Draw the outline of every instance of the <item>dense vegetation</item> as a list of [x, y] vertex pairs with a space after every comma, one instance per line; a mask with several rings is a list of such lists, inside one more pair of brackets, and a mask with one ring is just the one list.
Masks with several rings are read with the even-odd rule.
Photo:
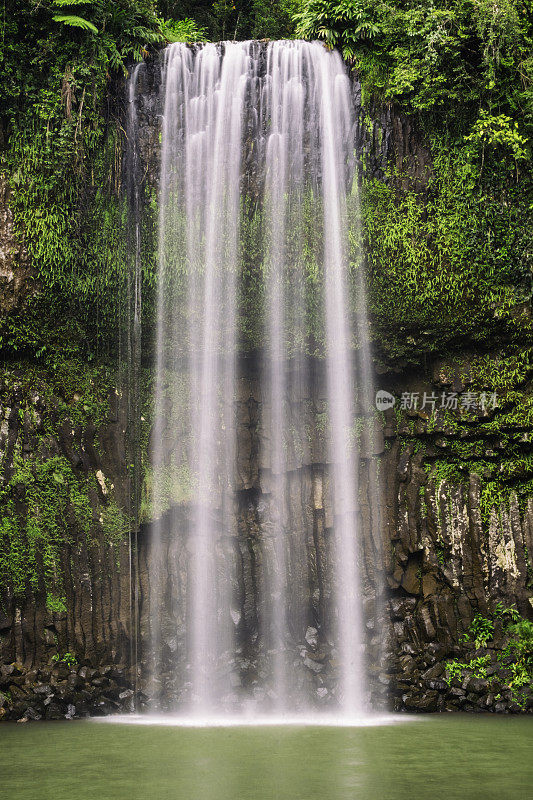
[[209, 40], [239, 40], [268, 38], [276, 39], [293, 37], [295, 27], [295, 15], [300, 7], [300, 0], [161, 0], [159, 4], [165, 17], [176, 19], [193, 19], [205, 32]]
[[[327, 45], [340, 47], [361, 78], [368, 109], [391, 102], [412, 119], [430, 146], [432, 157], [424, 193], [392, 169], [387, 183], [364, 180], [365, 219], [372, 278], [372, 304], [380, 339], [400, 323], [410, 329], [433, 327], [447, 341], [450, 331], [470, 333], [493, 316], [487, 309], [510, 307], [528, 295], [531, 271], [530, 137], [533, 123], [533, 16], [528, 0], [419, 2], [373, 3], [362, 0], [199, 0], [119, 0], [31, 0], [23, 5], [7, 0], [3, 11], [0, 98], [0, 137], [2, 169], [8, 175], [16, 227], [30, 255], [38, 291], [23, 314], [9, 316], [0, 322], [0, 348], [6, 356], [32, 355], [43, 359], [64, 342], [70, 350], [75, 340], [90, 354], [110, 345], [109, 330], [116, 329], [117, 299], [124, 284], [128, 253], [120, 155], [124, 145], [122, 78], [130, 62], [148, 57], [150, 50], [173, 40], [299, 36], [323, 39]], [[154, 250], [150, 242], [142, 264], [147, 289], [154, 280]], [[69, 326], [63, 338], [57, 335], [58, 316]], [[390, 342], [390, 356], [398, 356], [399, 342]]]
[[[310, 38], [321, 38], [330, 45], [340, 47], [346, 57], [354, 62], [368, 89], [376, 91], [384, 98], [400, 102], [408, 108], [422, 112], [433, 111], [445, 117], [447, 125], [468, 123], [467, 116], [480, 114], [472, 127], [472, 135], [482, 145], [507, 147], [517, 159], [525, 157], [525, 138], [514, 126], [519, 120], [523, 131], [530, 129], [533, 119], [533, 54], [532, 6], [528, 0], [506, 0], [497, 3], [490, 0], [438, 0], [434, 2], [370, 2], [366, 0], [304, 0], [302, 11], [297, 16], [297, 34]], [[455, 114], [449, 114], [452, 103]], [[502, 116], [509, 113], [513, 119]]]
[[[121, 79], [127, 72], [127, 65], [147, 57], [150, 50], [172, 41], [192, 41], [215, 38], [290, 34], [293, 3], [223, 3], [162, 3], [159, 9], [153, 0], [32, 0], [24, 5], [8, 0], [3, 9], [0, 96], [0, 165], [8, 177], [16, 228], [30, 254], [37, 290], [36, 295], [23, 312], [0, 320], [0, 350], [9, 357], [32, 356], [42, 360], [62, 349], [63, 343], [70, 352], [77, 342], [88, 355], [116, 345], [108, 331], [116, 329], [117, 303], [126, 279], [127, 246], [125, 210], [121, 201], [123, 195], [121, 157], [124, 142]], [[153, 282], [153, 250], [144, 257], [145, 283]], [[68, 328], [59, 336], [57, 319], [64, 319]], [[194, 10], [196, 19], [187, 16]]]

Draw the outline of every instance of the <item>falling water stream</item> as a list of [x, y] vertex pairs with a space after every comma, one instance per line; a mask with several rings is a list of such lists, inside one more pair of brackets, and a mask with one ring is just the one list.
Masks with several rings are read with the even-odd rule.
[[[352, 275], [349, 230], [358, 226], [354, 147], [354, 117], [350, 82], [340, 56], [317, 43], [285, 41], [269, 43], [247, 42], [168, 47], [163, 56], [156, 357], [155, 420], [152, 441], [153, 518], [150, 584], [151, 674], [157, 685], [162, 641], [170, 641], [180, 708], [195, 716], [253, 707], [277, 714], [309, 711], [314, 706], [294, 677], [295, 640], [306, 623], [291, 585], [292, 564], [304, 546], [288, 515], [291, 474], [299, 468], [308, 425], [303, 402], [313, 378], [309, 356], [321, 352], [326, 390], [327, 446], [333, 525], [331, 547], [332, 597], [322, 635], [330, 644], [337, 667], [336, 707], [344, 716], [362, 713], [365, 702], [360, 579], [358, 565], [359, 531], [357, 438], [353, 434], [356, 404], [372, 393], [362, 279]], [[237, 532], [235, 489], [237, 384], [242, 308], [243, 220], [254, 196], [258, 258], [255, 263], [262, 289], [262, 484], [270, 500], [263, 529], [258, 630], [260, 661], [261, 702], [243, 683], [233, 654], [240, 645], [235, 630], [235, 539]], [[180, 506], [170, 536], [187, 540], [187, 587], [163, 593], [161, 585], [179, 585], [177, 566], [163, 557], [161, 517], [169, 506]], [[161, 605], [177, 603], [178, 593], [185, 605], [185, 630], [171, 634]], [[309, 323], [313, 314], [320, 331]]]
[[[276, 42], [268, 49], [266, 74], [262, 91], [263, 130], [267, 130], [264, 143], [265, 159], [265, 270], [267, 293], [265, 339], [267, 356], [264, 374], [271, 417], [267, 420], [271, 479], [271, 547], [265, 550], [265, 569], [271, 580], [266, 592], [271, 601], [267, 608], [271, 636], [269, 644], [273, 653], [273, 682], [276, 687], [276, 706], [278, 711], [286, 708], [289, 696], [294, 697], [294, 688], [291, 684], [289, 609], [287, 601], [288, 557], [286, 542], [288, 534], [287, 526], [288, 464], [287, 440], [290, 434], [287, 404], [298, 392], [301, 369], [305, 297], [301, 265], [290, 258], [288, 236], [300, 234], [304, 180], [304, 106], [303, 61], [300, 49]], [[292, 327], [287, 323], [290, 313], [293, 319]], [[296, 362], [296, 368], [289, 367]]]

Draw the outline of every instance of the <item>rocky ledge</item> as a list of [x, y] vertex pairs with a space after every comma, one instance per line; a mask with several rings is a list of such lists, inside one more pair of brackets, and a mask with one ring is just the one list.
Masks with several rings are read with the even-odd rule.
[[515, 638], [514, 630], [497, 620], [493, 637], [468, 640], [466, 633], [460, 645], [447, 646], [436, 642], [428, 644], [422, 652], [404, 644], [400, 655], [395, 655], [389, 662], [389, 672], [375, 672], [371, 683], [386, 686], [392, 711], [423, 712], [451, 711], [506, 713], [533, 713], [533, 687], [530, 678], [531, 641]]
[[32, 720], [47, 720], [72, 719], [76, 717], [100, 716], [133, 710], [134, 691], [131, 687], [130, 671], [116, 666], [106, 666], [96, 669], [85, 665], [75, 666], [61, 663], [37, 669], [27, 669], [17, 662], [0, 667], [0, 720], [24, 722]]

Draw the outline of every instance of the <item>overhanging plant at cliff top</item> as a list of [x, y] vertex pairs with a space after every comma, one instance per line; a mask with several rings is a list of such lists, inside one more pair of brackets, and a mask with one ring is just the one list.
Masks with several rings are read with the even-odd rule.
[[[51, 0], [62, 11], [53, 16], [54, 21], [70, 27], [76, 27], [107, 38], [105, 43], [113, 57], [113, 63], [116, 68], [124, 68], [124, 59], [130, 55], [136, 60], [140, 60], [148, 53], [141, 43], [144, 38], [145, 45], [169, 42], [189, 42], [206, 40], [206, 31], [190, 19], [176, 20], [159, 18], [155, 5], [150, 1], [129, 3], [127, 7], [120, 8], [120, 4], [111, 4], [105, 0]], [[125, 40], [121, 48], [116, 46], [122, 34]]]
[[533, 15], [530, 0], [506, 0], [496, 3], [491, 0], [444, 0], [400, 3], [369, 0], [303, 0], [302, 10], [295, 15], [297, 37], [323, 39], [329, 47], [338, 47], [357, 68], [367, 88], [387, 99], [393, 99], [416, 111], [435, 111], [445, 114], [467, 108], [469, 117], [481, 105], [490, 113], [507, 112], [526, 129], [531, 129], [533, 110]]

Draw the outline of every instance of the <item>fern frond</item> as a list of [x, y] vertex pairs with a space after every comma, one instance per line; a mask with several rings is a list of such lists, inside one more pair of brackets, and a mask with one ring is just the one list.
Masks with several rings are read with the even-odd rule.
[[109, 59], [110, 63], [113, 68], [118, 69], [123, 66], [123, 60], [120, 53], [114, 45], [110, 50], [109, 55]]
[[87, 20], [78, 16], [72, 15], [55, 15], [52, 19], [56, 22], [64, 24], [68, 26], [77, 27], [94, 33], [98, 33], [98, 30], [94, 24]]

